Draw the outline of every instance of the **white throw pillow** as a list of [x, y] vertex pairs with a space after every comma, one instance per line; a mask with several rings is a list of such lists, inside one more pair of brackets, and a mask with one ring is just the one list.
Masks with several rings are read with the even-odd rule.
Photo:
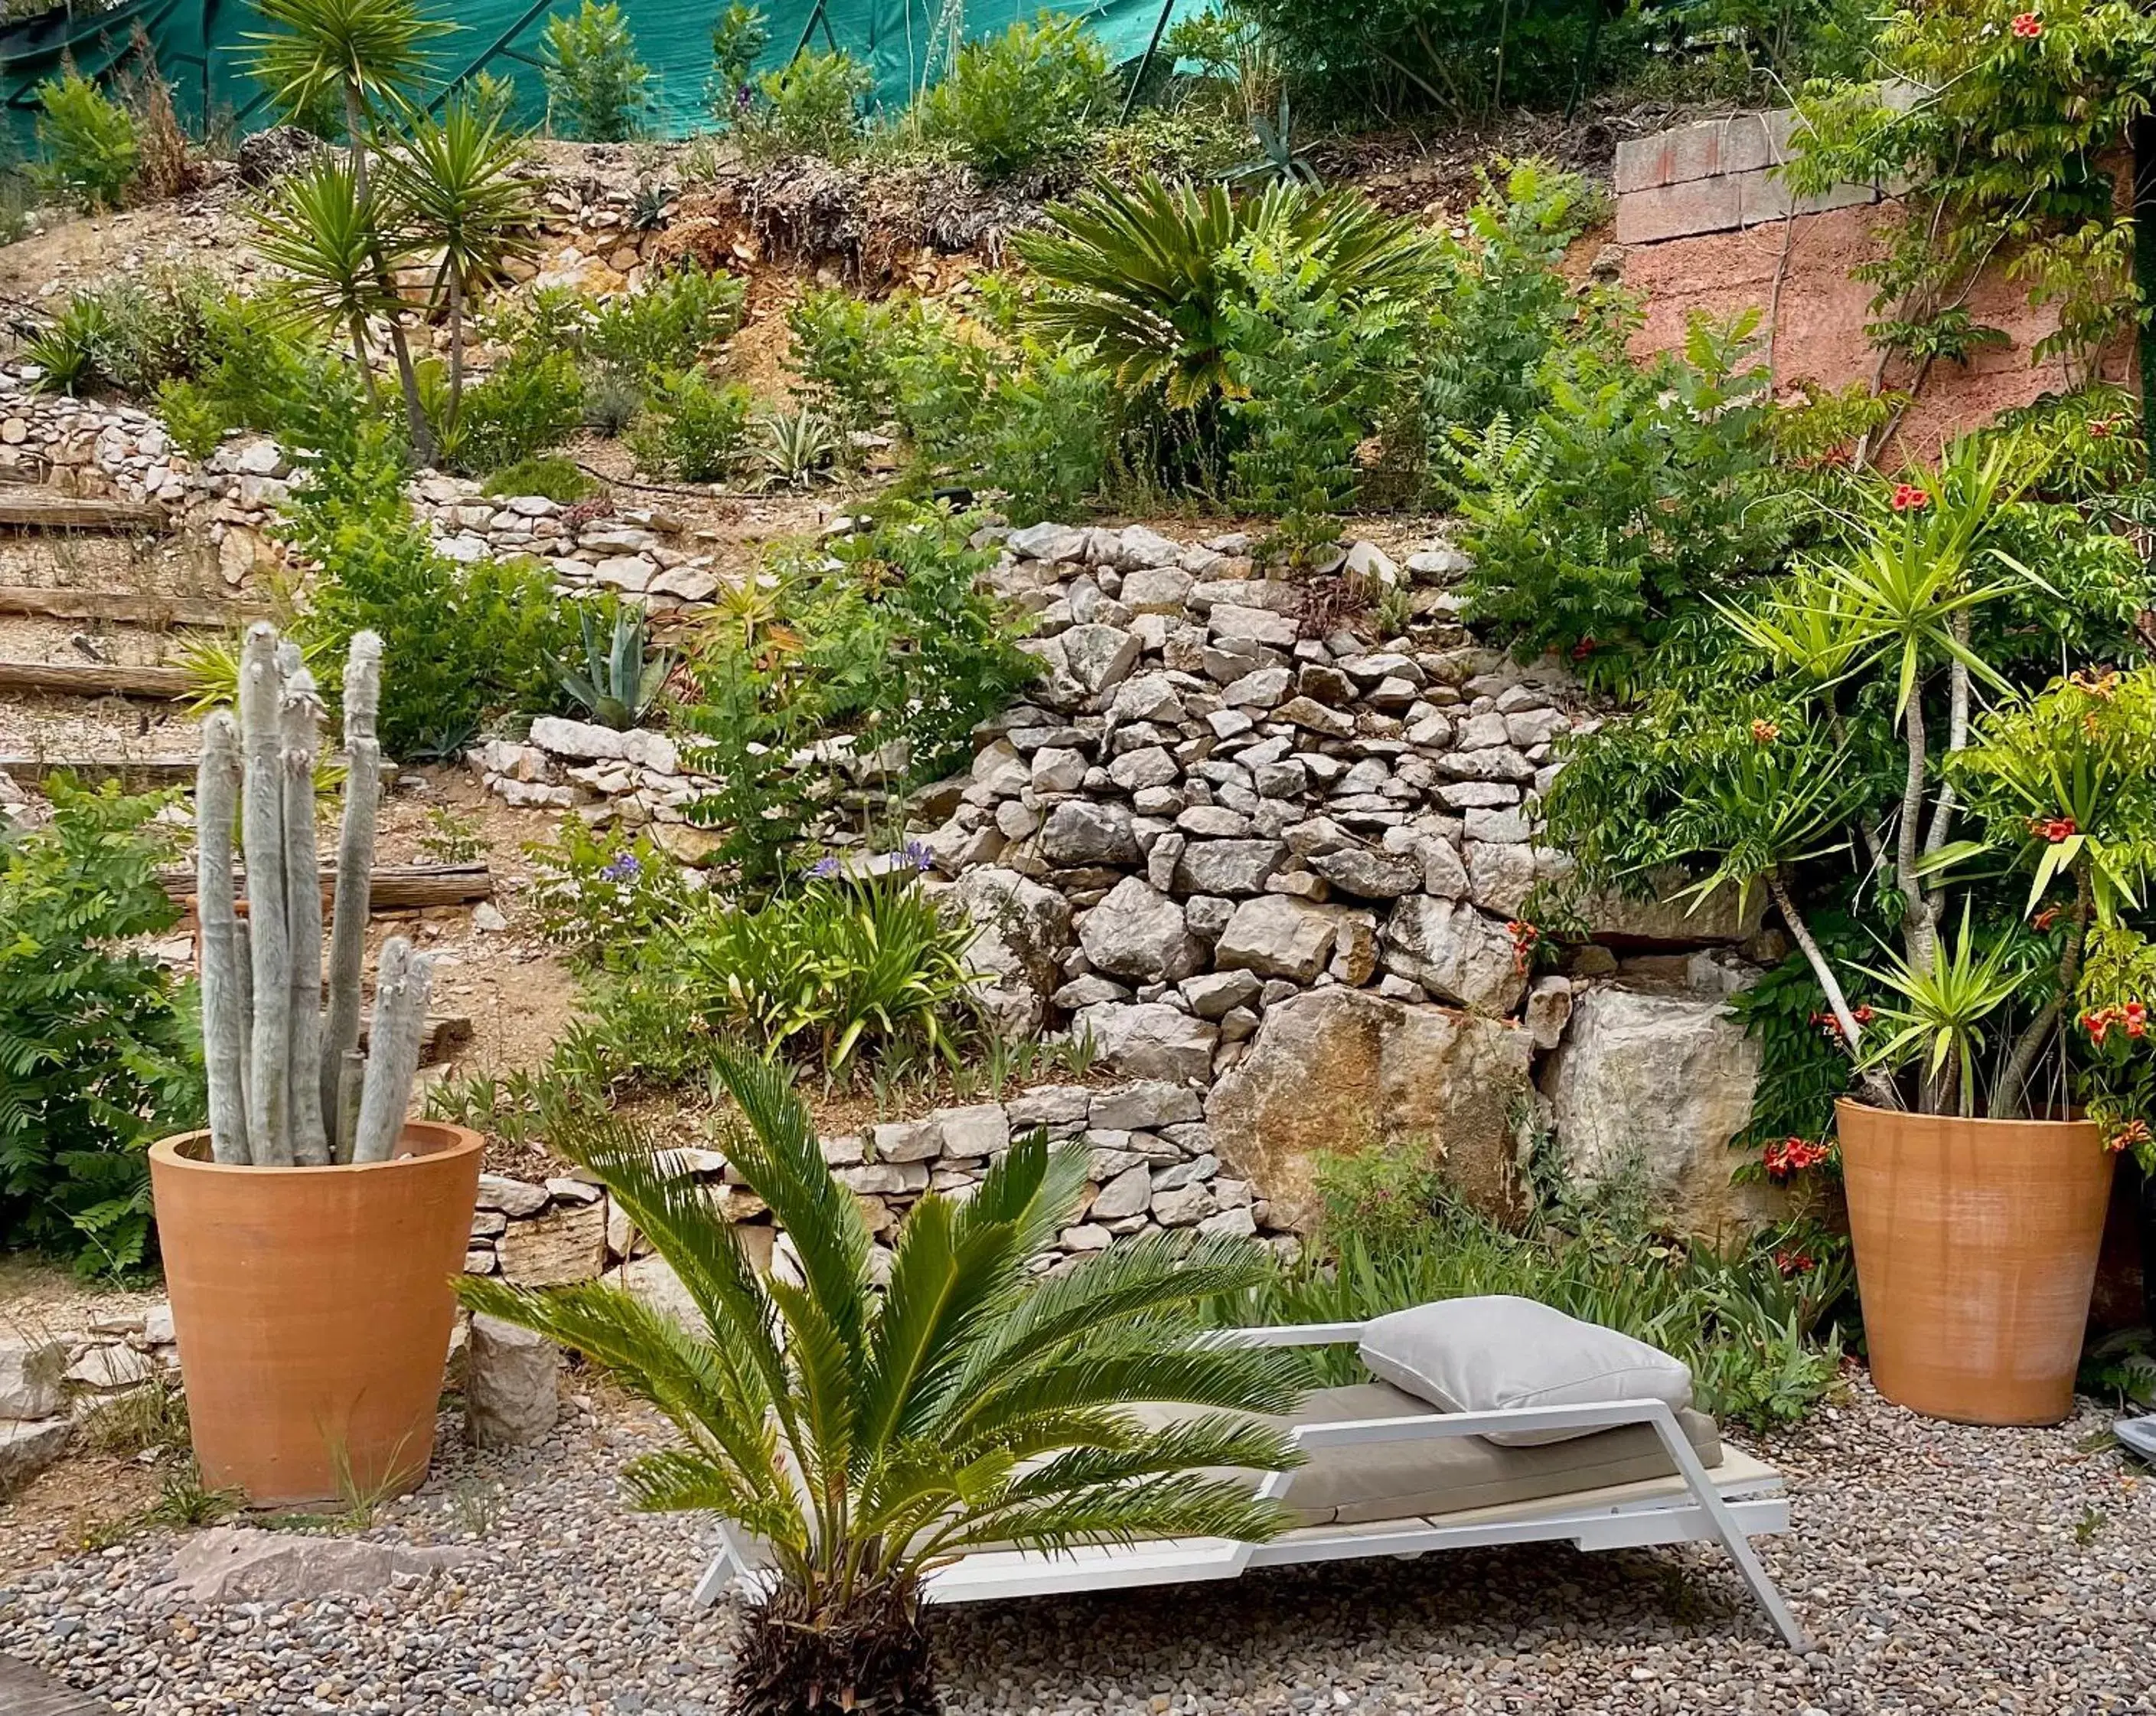
[[[1656, 1399], [1679, 1410], [1691, 1404], [1691, 1378], [1687, 1366], [1658, 1349], [1619, 1332], [1576, 1319], [1538, 1302], [1507, 1295], [1440, 1301], [1378, 1318], [1367, 1325], [1359, 1346], [1363, 1363], [1378, 1377], [1446, 1412], [1473, 1412], [1531, 1406]], [[1596, 1434], [1597, 1427], [1499, 1433], [1487, 1439], [1505, 1446], [1528, 1446]]]

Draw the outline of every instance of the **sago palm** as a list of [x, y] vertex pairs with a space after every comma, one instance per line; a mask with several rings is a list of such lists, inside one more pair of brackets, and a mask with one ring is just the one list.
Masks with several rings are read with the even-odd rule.
[[1240, 196], [1224, 185], [1196, 186], [1148, 175], [1129, 190], [1104, 181], [1066, 203], [1049, 207], [1050, 229], [1016, 237], [1014, 246], [1045, 288], [1028, 308], [1029, 320], [1045, 335], [1095, 346], [1121, 387], [1131, 391], [1161, 385], [1172, 408], [1188, 409], [1204, 404], [1225, 385], [1226, 304], [1235, 288], [1231, 251], [1245, 239], [1260, 234], [1324, 263], [1324, 286], [1348, 301], [1419, 293], [1435, 279], [1438, 254], [1428, 237], [1350, 190], [1321, 195], [1298, 183], [1276, 183], [1256, 196]]
[[[679, 1442], [630, 1463], [624, 1479], [634, 1506], [716, 1512], [769, 1544], [773, 1580], [746, 1611], [732, 1707], [744, 1716], [844, 1710], [910, 1716], [938, 1708], [920, 1606], [926, 1577], [969, 1550], [1003, 1544], [1045, 1551], [1155, 1534], [1266, 1539], [1286, 1523], [1281, 1510], [1204, 1468], [1285, 1469], [1296, 1462], [1286, 1440], [1250, 1415], [1288, 1410], [1299, 1387], [1291, 1356], [1210, 1345], [1199, 1306], [1260, 1280], [1263, 1253], [1247, 1240], [1160, 1236], [1117, 1246], [1052, 1278], [1027, 1268], [1072, 1214], [1086, 1175], [1086, 1152], [1030, 1137], [1014, 1143], [966, 1204], [927, 1195], [901, 1226], [884, 1290], [872, 1285], [870, 1237], [854, 1196], [832, 1177], [784, 1071], [747, 1053], [722, 1051], [716, 1069], [743, 1117], [726, 1145], [729, 1161], [789, 1235], [799, 1270], [760, 1277], [706, 1192], [617, 1122], [602, 1118], [562, 1146], [603, 1181], [677, 1275], [699, 1313], [692, 1328], [604, 1283], [535, 1289], [473, 1278], [459, 1284], [465, 1302], [584, 1353], [669, 1416]], [[1194, 1408], [1173, 1428], [1148, 1429], [1132, 1408], [1144, 1401]]]
[[466, 301], [511, 258], [532, 254], [536, 209], [528, 185], [515, 173], [524, 143], [520, 135], [501, 129], [497, 117], [467, 97], [452, 97], [439, 120], [419, 115], [388, 157], [388, 176], [405, 236], [415, 249], [439, 254], [434, 293], [446, 306], [451, 337], [449, 414], [453, 424], [461, 403], [464, 380], [464, 316]]

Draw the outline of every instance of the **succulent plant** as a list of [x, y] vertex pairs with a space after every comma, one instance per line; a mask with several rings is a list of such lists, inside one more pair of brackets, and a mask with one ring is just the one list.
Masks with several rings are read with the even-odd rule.
[[[345, 672], [343, 703], [347, 760], [325, 1006], [322, 917], [314, 813], [314, 775], [325, 706], [297, 649], [264, 622], [250, 629], [241, 653], [237, 717], [221, 708], [204, 720], [198, 783], [198, 896], [203, 939], [203, 1012], [213, 1159], [224, 1164], [278, 1166], [388, 1160], [401, 1134], [419, 1051], [434, 962], [394, 937], [381, 950], [369, 1051], [358, 1050], [362, 973], [382, 760], [374, 728], [379, 696], [381, 640], [370, 631], [354, 635]], [[245, 917], [238, 909], [232, 862], [235, 821], [246, 873]]]

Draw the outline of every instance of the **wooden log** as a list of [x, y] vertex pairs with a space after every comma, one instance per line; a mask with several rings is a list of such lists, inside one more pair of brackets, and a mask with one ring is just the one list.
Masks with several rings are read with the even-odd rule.
[[142, 528], [162, 531], [169, 526], [167, 514], [159, 507], [108, 499], [64, 495], [48, 490], [0, 488], [0, 527], [119, 531]]
[[189, 696], [197, 687], [192, 674], [180, 666], [116, 664], [0, 661], [0, 690], [90, 696], [118, 696], [171, 701]]
[[68, 774], [86, 783], [117, 778], [130, 790], [138, 791], [193, 782], [198, 763], [194, 756], [130, 758], [15, 756], [0, 755], [0, 770], [19, 784], [33, 784], [55, 774]]
[[66, 619], [94, 619], [136, 624], [151, 628], [192, 627], [234, 630], [268, 614], [264, 605], [211, 597], [194, 597], [30, 586], [0, 586], [0, 614]]
[[[424, 1022], [421, 1035], [420, 1064], [424, 1066], [435, 1065], [471, 1040], [474, 1033], [473, 1020], [466, 1015], [430, 1015]], [[367, 1050], [370, 1040], [371, 1025], [362, 1022], [359, 1041], [362, 1051]]]
[[[469, 865], [395, 865], [374, 866], [369, 872], [370, 906], [373, 912], [468, 903], [492, 897], [493, 883], [488, 866], [483, 863]], [[174, 867], [160, 871], [159, 881], [171, 897], [183, 902], [193, 898], [197, 883], [192, 869]], [[319, 886], [326, 893], [335, 889], [336, 867], [332, 861], [318, 866]]]

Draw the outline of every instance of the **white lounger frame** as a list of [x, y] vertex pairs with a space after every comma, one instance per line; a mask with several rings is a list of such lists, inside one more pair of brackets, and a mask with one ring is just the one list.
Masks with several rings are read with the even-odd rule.
[[[1405, 1558], [1450, 1549], [1566, 1540], [1587, 1551], [1695, 1541], [1719, 1544], [1789, 1647], [1802, 1653], [1814, 1647], [1753, 1552], [1749, 1537], [1787, 1530], [1789, 1514], [1779, 1477], [1757, 1466], [1723, 1487], [1708, 1472], [1669, 1405], [1659, 1400], [1635, 1400], [1302, 1425], [1291, 1433], [1301, 1450], [1533, 1430], [1652, 1426], [1676, 1468], [1676, 1487], [1667, 1479], [1430, 1518], [1297, 1528], [1266, 1544], [1217, 1539], [1183, 1539], [1095, 1546], [1056, 1554], [1007, 1549], [972, 1554], [930, 1575], [924, 1593], [929, 1601], [948, 1603], [1076, 1593], [1235, 1578], [1249, 1569], [1388, 1555]], [[719, 1550], [696, 1585], [693, 1602], [706, 1606], [736, 1582], [752, 1589], [769, 1577], [758, 1545], [721, 1519]], [[1315, 1346], [1359, 1341], [1365, 1325], [1345, 1322], [1224, 1331], [1220, 1342], [1252, 1347]], [[1289, 1496], [1296, 1472], [1269, 1473], [1257, 1493], [1268, 1500]]]

